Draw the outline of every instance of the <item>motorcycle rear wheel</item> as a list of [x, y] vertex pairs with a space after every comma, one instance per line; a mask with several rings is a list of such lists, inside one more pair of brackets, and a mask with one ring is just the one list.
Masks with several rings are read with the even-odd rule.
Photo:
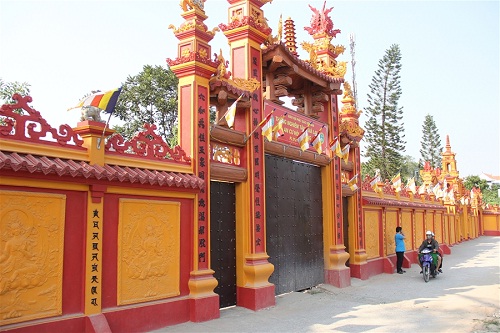
[[423, 266], [423, 277], [425, 282], [427, 283], [429, 281], [430, 277], [430, 267], [428, 266]]

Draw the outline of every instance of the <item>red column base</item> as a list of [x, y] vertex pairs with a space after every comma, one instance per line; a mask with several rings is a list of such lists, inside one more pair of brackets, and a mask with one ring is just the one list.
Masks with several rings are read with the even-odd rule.
[[442, 253], [442, 254], [446, 254], [447, 255], [451, 254], [451, 250], [447, 244], [440, 244], [439, 247]]
[[219, 299], [219, 295], [214, 294], [214, 296], [205, 297], [201, 298], [193, 298], [189, 300], [190, 316], [190, 321], [195, 322], [201, 322], [216, 319], [220, 317]]
[[387, 274], [393, 274], [395, 271], [395, 267], [396, 265], [387, 257], [383, 259], [383, 272]]
[[257, 288], [253, 288], [237, 287], [237, 305], [243, 307], [256, 311], [265, 308], [270, 307], [275, 305], [275, 286], [272, 284], [264, 287]]
[[498, 230], [485, 230], [484, 233], [485, 236], [500, 236], [500, 231]]
[[101, 313], [102, 314], [93, 315], [86, 317], [85, 324], [86, 327], [85, 330], [86, 333], [110, 333], [112, 332], [110, 328], [107, 320], [105, 316]]
[[325, 279], [325, 283], [332, 285], [338, 288], [343, 288], [351, 286], [351, 272], [350, 268], [346, 267], [345, 269], [337, 270], [325, 270], [324, 277]]
[[358, 278], [362, 280], [367, 280], [370, 276], [369, 269], [368, 271], [368, 266], [366, 263], [360, 264], [354, 264], [350, 263], [350, 267], [351, 277], [353, 277]]

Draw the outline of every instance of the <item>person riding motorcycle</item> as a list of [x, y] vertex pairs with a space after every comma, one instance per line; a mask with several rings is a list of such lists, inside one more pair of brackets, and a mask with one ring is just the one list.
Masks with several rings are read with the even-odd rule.
[[419, 261], [422, 255], [422, 251], [427, 248], [428, 249], [432, 251], [431, 254], [433, 258], [433, 261], [438, 264], [436, 264], [435, 269], [436, 271], [440, 268], [441, 264], [441, 258], [439, 254], [438, 255], [439, 246], [438, 242], [434, 239], [433, 240], [433, 235], [432, 231], [428, 230], [426, 233], [426, 239], [423, 241], [418, 250], [418, 259], [419, 257], [418, 263], [421, 269], [423, 264]]

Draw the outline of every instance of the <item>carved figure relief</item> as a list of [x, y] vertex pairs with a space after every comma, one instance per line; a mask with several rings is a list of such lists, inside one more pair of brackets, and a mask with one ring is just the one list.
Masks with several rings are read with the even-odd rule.
[[146, 200], [120, 199], [120, 208], [119, 251], [118, 280], [118, 305], [136, 303], [174, 296], [179, 294], [180, 233], [180, 204], [176, 202], [170, 202]]
[[0, 191], [0, 199], [2, 203], [0, 233], [0, 326], [23, 321], [58, 315], [62, 314], [62, 276], [65, 201], [64, 195], [42, 194], [36, 194], [27, 192], [5, 191]]

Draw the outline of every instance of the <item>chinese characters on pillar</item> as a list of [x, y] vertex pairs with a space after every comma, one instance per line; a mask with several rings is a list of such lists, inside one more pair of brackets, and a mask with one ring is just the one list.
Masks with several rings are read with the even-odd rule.
[[[341, 173], [341, 159], [336, 158], [331, 162], [334, 166], [334, 185], [335, 207], [335, 213], [334, 217], [335, 225], [335, 232], [337, 240], [336, 244], [342, 244], [343, 242], [342, 210], [348, 207], [342, 207], [342, 181], [340, 177]], [[337, 124], [337, 119], [336, 98], [332, 95], [332, 113], [333, 117], [332, 122], [332, 138], [338, 137], [339, 131]]]
[[[263, 142], [260, 130], [254, 132], [251, 142], [252, 146], [251, 150], [253, 177], [253, 209], [255, 253], [265, 252], [264, 227], [265, 220], [264, 199], [264, 157], [265, 159]], [[260, 123], [262, 119], [262, 97], [259, 89], [252, 94], [252, 110], [251, 117], [252, 127]], [[261, 82], [261, 76], [260, 51], [252, 49], [251, 54], [252, 59], [251, 68], [252, 77]]]
[[208, 107], [207, 94], [208, 92], [206, 87], [198, 86], [197, 135], [197, 145], [198, 149], [197, 154], [197, 168], [198, 176], [205, 181], [205, 187], [201, 189], [198, 198], [197, 206], [198, 208], [198, 269], [204, 269], [208, 268], [208, 244], [207, 233], [209, 215], [208, 204], [208, 186], [210, 182], [208, 171], [208, 163], [211, 157], [210, 151], [208, 145], [208, 130], [209, 126], [208, 121]]
[[88, 301], [92, 307], [98, 307], [101, 305], [98, 303], [100, 289], [101, 253], [101, 237], [102, 227], [101, 223], [102, 221], [100, 212], [97, 208], [92, 211], [92, 222], [90, 228], [90, 234], [88, 238], [90, 243], [90, 256], [87, 269], [90, 273], [90, 280], [87, 288], [89, 288], [88, 293], [89, 294]]

